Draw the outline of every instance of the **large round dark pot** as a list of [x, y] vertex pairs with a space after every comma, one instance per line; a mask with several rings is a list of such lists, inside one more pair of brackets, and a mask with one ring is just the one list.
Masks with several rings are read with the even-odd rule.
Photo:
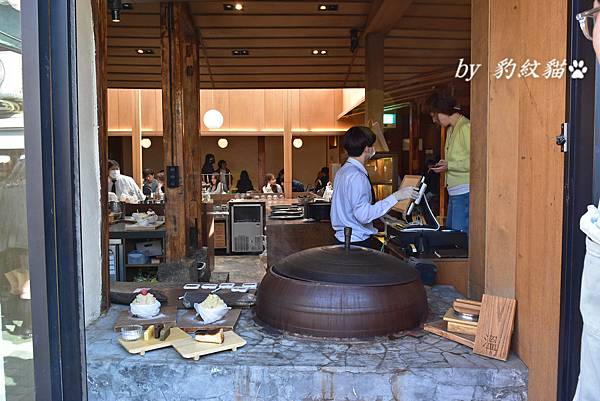
[[353, 246], [348, 249], [341, 245], [315, 248], [295, 253], [269, 269], [260, 286], [257, 299], [256, 314], [259, 321], [276, 328], [296, 333], [322, 337], [369, 337], [389, 334], [416, 327], [425, 319], [428, 311], [426, 293], [416, 270], [399, 259], [384, 253], [369, 249]]

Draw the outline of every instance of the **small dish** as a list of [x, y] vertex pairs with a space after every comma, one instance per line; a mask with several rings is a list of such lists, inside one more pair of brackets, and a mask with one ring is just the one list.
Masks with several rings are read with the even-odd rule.
[[211, 283], [209, 284], [202, 284], [201, 288], [204, 289], [214, 290], [215, 289], [218, 287], [218, 284]]
[[143, 333], [143, 329], [141, 325], [131, 325], [129, 326], [125, 326], [121, 328], [121, 338], [126, 341], [133, 341], [137, 340], [141, 338]]
[[234, 287], [235, 285], [235, 283], [221, 283], [219, 286], [219, 288], [224, 289], [230, 289]]
[[257, 283], [253, 282], [248, 282], [250, 283], [244, 283], [240, 286], [249, 289], [257, 289]]
[[246, 293], [249, 289], [249, 288], [242, 286], [235, 286], [230, 289], [232, 291], [230, 292], [235, 292]]

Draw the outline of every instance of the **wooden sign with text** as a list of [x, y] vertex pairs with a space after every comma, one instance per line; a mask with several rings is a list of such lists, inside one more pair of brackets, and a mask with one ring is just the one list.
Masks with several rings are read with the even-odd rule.
[[501, 360], [506, 361], [508, 357], [514, 325], [514, 320], [516, 309], [516, 300], [512, 299], [489, 295], [483, 295], [482, 303], [473, 351], [477, 354]]

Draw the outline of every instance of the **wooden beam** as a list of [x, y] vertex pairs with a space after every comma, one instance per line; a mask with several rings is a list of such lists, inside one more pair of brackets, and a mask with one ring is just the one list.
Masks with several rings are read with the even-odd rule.
[[257, 137], [258, 147], [258, 180], [255, 184], [255, 190], [260, 190], [263, 181], [266, 174], [266, 159], [265, 142], [265, 138], [266, 137], [262, 136]]
[[[107, 61], [108, 57], [107, 42], [107, 0], [92, 0], [91, 4], [94, 24], [94, 31], [96, 54], [96, 90], [97, 102], [98, 136], [100, 171], [100, 205], [108, 205], [108, 122], [107, 114], [108, 110], [107, 97]], [[102, 292], [101, 309], [105, 312], [110, 306], [110, 276], [108, 259], [109, 241], [108, 211], [106, 207], [101, 207], [101, 240]]]
[[[382, 133], [383, 125], [384, 99], [384, 70], [383, 66], [384, 54], [384, 34], [380, 33], [372, 33], [367, 35], [366, 40], [366, 47], [367, 61], [365, 79], [366, 83], [365, 100], [365, 106], [366, 110], [365, 117], [365, 126], [374, 127], [375, 134]], [[375, 144], [376, 151], [387, 151], [388, 147], [382, 135], [378, 135]]]
[[171, 261], [180, 260], [199, 246], [201, 239], [200, 209], [201, 205], [200, 171], [201, 167], [199, 129], [199, 105], [198, 42], [187, 4], [183, 3], [161, 3], [162, 83], [163, 113], [163, 138], [164, 158], [166, 166], [175, 166], [179, 168], [179, 182], [177, 187], [167, 187], [166, 192], [165, 222], [166, 230], [166, 260]]
[[364, 31], [365, 36], [374, 33], [387, 34], [398, 22], [411, 4], [413, 0], [375, 0], [371, 8]]
[[293, 103], [291, 90], [286, 90], [285, 93], [284, 122], [283, 148], [284, 162], [284, 188], [285, 198], [292, 199], [293, 161], [292, 157], [293, 152], [292, 145], [292, 115]]
[[133, 91], [134, 99], [133, 128], [132, 126], [132, 159], [133, 177], [139, 187], [143, 185], [142, 168], [143, 161], [142, 160], [142, 152], [141, 141], [142, 137], [141, 102], [141, 94], [139, 89]]

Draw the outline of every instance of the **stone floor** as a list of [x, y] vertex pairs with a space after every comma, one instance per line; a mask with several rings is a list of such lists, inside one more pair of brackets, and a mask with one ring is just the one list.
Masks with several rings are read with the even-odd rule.
[[[130, 355], [118, 344], [116, 333], [112, 330], [118, 313], [125, 306], [113, 306], [109, 313], [90, 326], [87, 335], [88, 382], [89, 400], [213, 400], [300, 401], [335, 400], [378, 401], [398, 400], [407, 401], [521, 401], [527, 399], [527, 367], [513, 354], [506, 363], [474, 355], [468, 348], [420, 330], [367, 340], [328, 340], [295, 336], [258, 325], [253, 319], [252, 310], [244, 310], [235, 330], [249, 343], [235, 352], [225, 352], [204, 357], [195, 362], [181, 358], [173, 348], [149, 352], [144, 356]], [[439, 318], [459, 294], [451, 287], [438, 286], [428, 290], [431, 320]], [[223, 258], [216, 267], [230, 269], [231, 281], [244, 281], [248, 278], [261, 276], [260, 269], [251, 274], [250, 265], [261, 268], [260, 261]]]
[[249, 255], [251, 256], [216, 256], [214, 272], [228, 272], [230, 281], [233, 282], [260, 282], [265, 274], [265, 266], [263, 262], [267, 259], [259, 256]]

